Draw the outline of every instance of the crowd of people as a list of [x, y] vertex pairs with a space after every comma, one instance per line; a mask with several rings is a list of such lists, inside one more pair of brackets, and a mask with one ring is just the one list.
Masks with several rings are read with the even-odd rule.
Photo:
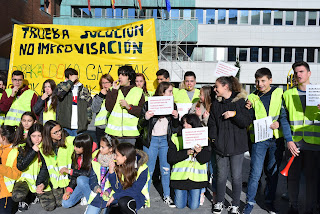
[[[236, 77], [230, 76], [218, 77], [214, 85], [205, 85], [200, 89], [196, 89], [196, 74], [191, 71], [186, 72], [180, 88], [174, 88], [167, 70], [161, 69], [156, 72], [158, 85], [155, 91], [147, 91], [145, 76], [135, 72], [131, 66], [123, 66], [119, 68], [117, 78], [107, 74], [102, 75], [99, 82], [101, 91], [92, 98], [90, 91], [78, 80], [78, 72], [71, 68], [65, 69], [65, 80], [56, 85], [55, 80], [49, 79], [44, 81], [40, 97], [26, 85], [23, 72], [16, 70], [11, 75], [12, 86], [5, 89], [5, 80], [0, 78], [1, 95], [0, 104], [0, 214], [27, 210], [31, 203], [39, 203], [47, 211], [51, 211], [58, 207], [70, 208], [79, 203], [87, 206], [85, 213], [136, 213], [139, 209], [151, 207], [149, 192], [153, 175], [158, 169], [162, 186], [164, 202], [168, 207], [181, 209], [187, 207], [194, 210], [204, 203], [206, 187], [212, 186], [212, 213], [219, 214], [225, 209], [234, 214], [250, 214], [253, 209], [258, 188], [263, 171], [266, 177], [266, 182], [264, 194], [265, 208], [269, 213], [278, 213], [275, 203], [279, 171], [283, 157], [287, 158], [294, 157], [287, 179], [287, 193], [289, 200], [288, 214], [299, 214], [299, 197], [301, 176], [304, 176], [305, 184], [301, 186], [304, 190], [306, 198], [303, 213], [319, 213], [320, 195], [320, 106], [307, 106], [306, 101], [306, 87], [310, 84], [311, 72], [307, 62], [297, 62], [292, 65], [296, 86], [285, 91], [272, 85], [272, 72], [267, 68], [259, 68], [255, 74], [256, 91], [248, 95]], [[182, 134], [183, 129], [190, 129], [208, 126], [208, 147], [197, 144], [193, 148], [185, 149]], [[154, 111], [149, 110], [148, 99], [152, 96], [172, 96], [174, 101], [172, 114], [156, 115]], [[272, 117], [273, 138], [256, 142], [253, 121], [267, 117]], [[240, 196], [243, 184], [242, 171], [244, 155], [249, 150], [251, 159], [245, 207], [240, 210]], [[224, 204], [229, 171], [231, 173], [232, 193], [232, 205], [226, 208]], [[95, 113], [95, 136], [91, 136], [86, 132], [93, 117]]]

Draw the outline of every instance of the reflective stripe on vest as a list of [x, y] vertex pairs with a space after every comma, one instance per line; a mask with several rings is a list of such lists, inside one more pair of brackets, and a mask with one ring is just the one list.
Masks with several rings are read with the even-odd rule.
[[[200, 164], [194, 157], [193, 159], [191, 155], [190, 154], [188, 158], [173, 165], [170, 178], [172, 180], [188, 180], [188, 179], [195, 182], [201, 182], [208, 181], [207, 172], [207, 168], [206, 164]], [[171, 140], [172, 138], [172, 142], [176, 145], [177, 151], [179, 151], [183, 149], [183, 143], [182, 136], [177, 137], [177, 134], [173, 134]]]
[[[253, 93], [248, 96], [248, 100], [252, 103], [252, 106], [255, 112], [255, 118], [257, 119], [261, 119], [271, 115], [273, 122], [278, 120], [279, 118], [282, 105], [282, 101], [283, 89], [279, 88], [277, 88], [272, 92], [269, 106], [269, 110], [268, 115], [265, 108], [259, 96]], [[250, 136], [251, 142], [255, 142], [254, 131], [254, 127], [252, 123], [249, 128], [250, 130]], [[274, 129], [273, 132], [274, 137], [277, 139], [282, 136], [283, 136], [281, 131], [278, 129]]]
[[292, 133], [293, 141], [297, 142], [303, 139], [307, 143], [320, 145], [320, 125], [319, 127], [320, 119], [320, 113], [319, 109], [315, 106], [306, 106], [305, 110], [304, 112], [302, 106], [297, 88], [293, 88], [286, 91], [283, 95], [286, 106], [287, 107], [289, 120]]
[[[9, 153], [6, 161], [6, 166], [10, 167], [11, 169], [13, 166], [14, 162], [17, 158], [18, 154], [18, 150], [17, 148], [13, 148]], [[8, 191], [8, 192], [12, 192], [15, 181], [14, 179], [9, 178], [5, 176], [4, 175], [4, 180], [6, 187]]]
[[116, 103], [109, 117], [107, 126], [105, 130], [106, 133], [113, 136], [139, 136], [139, 132], [137, 128], [139, 118], [134, 116], [134, 115], [129, 114], [127, 110], [125, 108], [121, 108], [120, 103], [119, 105], [120, 100], [125, 99], [129, 105], [137, 106], [138, 105], [140, 100], [143, 93], [143, 90], [137, 87], [133, 87], [129, 92], [125, 98], [124, 97], [121, 90], [119, 88]]
[[101, 105], [100, 111], [99, 112], [96, 116], [94, 126], [106, 125], [107, 123], [108, 118], [110, 114], [106, 109], [105, 106], [105, 99], [104, 99]]
[[43, 126], [47, 121], [51, 120], [56, 121], [56, 112], [52, 109], [49, 107], [49, 110], [47, 112], [43, 111]]
[[[7, 125], [14, 126], [18, 126], [21, 120], [21, 117], [23, 113], [27, 111], [31, 111], [31, 101], [34, 94], [34, 91], [33, 91], [29, 89], [25, 91], [24, 91], [18, 99], [16, 98], [14, 98], [14, 100], [8, 112], [7, 112], [4, 124]], [[6, 89], [6, 92], [8, 97], [11, 96], [12, 92], [12, 89]]]

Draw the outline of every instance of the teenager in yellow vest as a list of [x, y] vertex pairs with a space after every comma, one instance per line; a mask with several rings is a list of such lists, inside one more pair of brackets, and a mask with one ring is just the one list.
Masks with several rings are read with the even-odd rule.
[[15, 182], [21, 175], [21, 171], [18, 170], [16, 166], [18, 152], [17, 148], [13, 148], [12, 143], [14, 139], [15, 127], [2, 125], [0, 128], [0, 148], [1, 152], [0, 157], [1, 162], [0, 163], [0, 187], [1, 191], [0, 192], [0, 214], [11, 214], [13, 206], [12, 195], [12, 190]]
[[30, 128], [33, 124], [37, 122], [36, 117], [36, 115], [32, 112], [24, 112], [22, 116], [18, 128], [17, 126], [14, 142], [15, 146], [25, 139], [27, 138], [28, 132]]
[[116, 164], [114, 161], [110, 161], [109, 166], [109, 180], [114, 193], [108, 201], [107, 206], [111, 204], [118, 203], [120, 210], [120, 214], [129, 213], [134, 213], [142, 207], [150, 207], [150, 200], [148, 188], [148, 181], [150, 178], [148, 168], [146, 164], [148, 159], [148, 157], [146, 153], [140, 150], [136, 150], [132, 144], [128, 143], [122, 143], [117, 146], [116, 153]]
[[51, 79], [46, 79], [48, 80], [45, 80], [42, 87], [42, 91], [43, 95], [38, 97], [37, 103], [33, 106], [33, 110], [35, 114], [39, 116], [39, 122], [44, 125], [48, 120], [56, 120], [56, 112], [58, 100], [57, 96], [53, 93], [56, 89], [56, 85], [55, 81]]
[[94, 126], [95, 124], [96, 130], [96, 136], [98, 147], [99, 149], [100, 145], [99, 144], [101, 137], [105, 135], [105, 129], [107, 125], [107, 121], [110, 114], [111, 113], [106, 110], [106, 104], [105, 106], [106, 100], [106, 95], [107, 93], [110, 89], [114, 80], [111, 75], [107, 74], [103, 74], [105, 75], [102, 75], [99, 82], [100, 88], [101, 90], [99, 94], [95, 95], [92, 101], [92, 105], [91, 106], [92, 112], [96, 114], [95, 121]]
[[[156, 72], [157, 79], [157, 83], [160, 84], [162, 82], [170, 82], [170, 76], [169, 72], [165, 69], [161, 69]], [[176, 96], [179, 91], [179, 89], [174, 87], [173, 88], [173, 96], [176, 97]], [[151, 93], [148, 94], [152, 95], [156, 92], [155, 91]]]
[[131, 66], [123, 66], [118, 69], [118, 74], [119, 78], [118, 81], [114, 82], [112, 90], [106, 96], [106, 100], [109, 100], [106, 103], [106, 110], [111, 113], [109, 117], [107, 126], [105, 132], [109, 135], [117, 137], [120, 143], [124, 142], [128, 142], [135, 145], [136, 140], [140, 134], [137, 126], [141, 111], [142, 108], [145, 101], [145, 98], [143, 94], [143, 90], [135, 86], [136, 73]]

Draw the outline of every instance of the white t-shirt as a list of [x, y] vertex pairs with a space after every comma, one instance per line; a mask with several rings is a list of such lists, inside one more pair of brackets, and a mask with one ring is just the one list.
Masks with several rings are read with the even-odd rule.
[[73, 96], [72, 108], [71, 123], [71, 129], [78, 129], [78, 106], [77, 108], [78, 93], [79, 87], [82, 86], [82, 83], [79, 82], [77, 83], [73, 86], [72, 92]]

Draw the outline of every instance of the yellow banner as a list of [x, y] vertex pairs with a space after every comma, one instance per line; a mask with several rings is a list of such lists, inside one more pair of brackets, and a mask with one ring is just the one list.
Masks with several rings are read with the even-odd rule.
[[131, 65], [136, 72], [144, 74], [147, 82], [148, 90], [154, 90], [155, 86], [156, 74], [158, 67], [157, 47], [155, 30], [154, 19], [150, 19], [115, 27], [94, 27], [44, 24], [37, 24], [15, 25], [14, 29], [10, 62], [8, 78], [8, 84], [11, 84], [11, 75], [13, 71], [18, 70], [23, 72], [30, 88], [35, 91], [40, 95], [43, 82], [47, 79], [53, 79], [58, 83], [65, 80], [64, 71], [68, 68], [73, 68], [79, 72], [79, 76], [80, 82], [86, 86], [94, 94], [100, 92], [99, 80], [102, 75], [108, 73], [116, 80], [118, 68], [124, 65]]

